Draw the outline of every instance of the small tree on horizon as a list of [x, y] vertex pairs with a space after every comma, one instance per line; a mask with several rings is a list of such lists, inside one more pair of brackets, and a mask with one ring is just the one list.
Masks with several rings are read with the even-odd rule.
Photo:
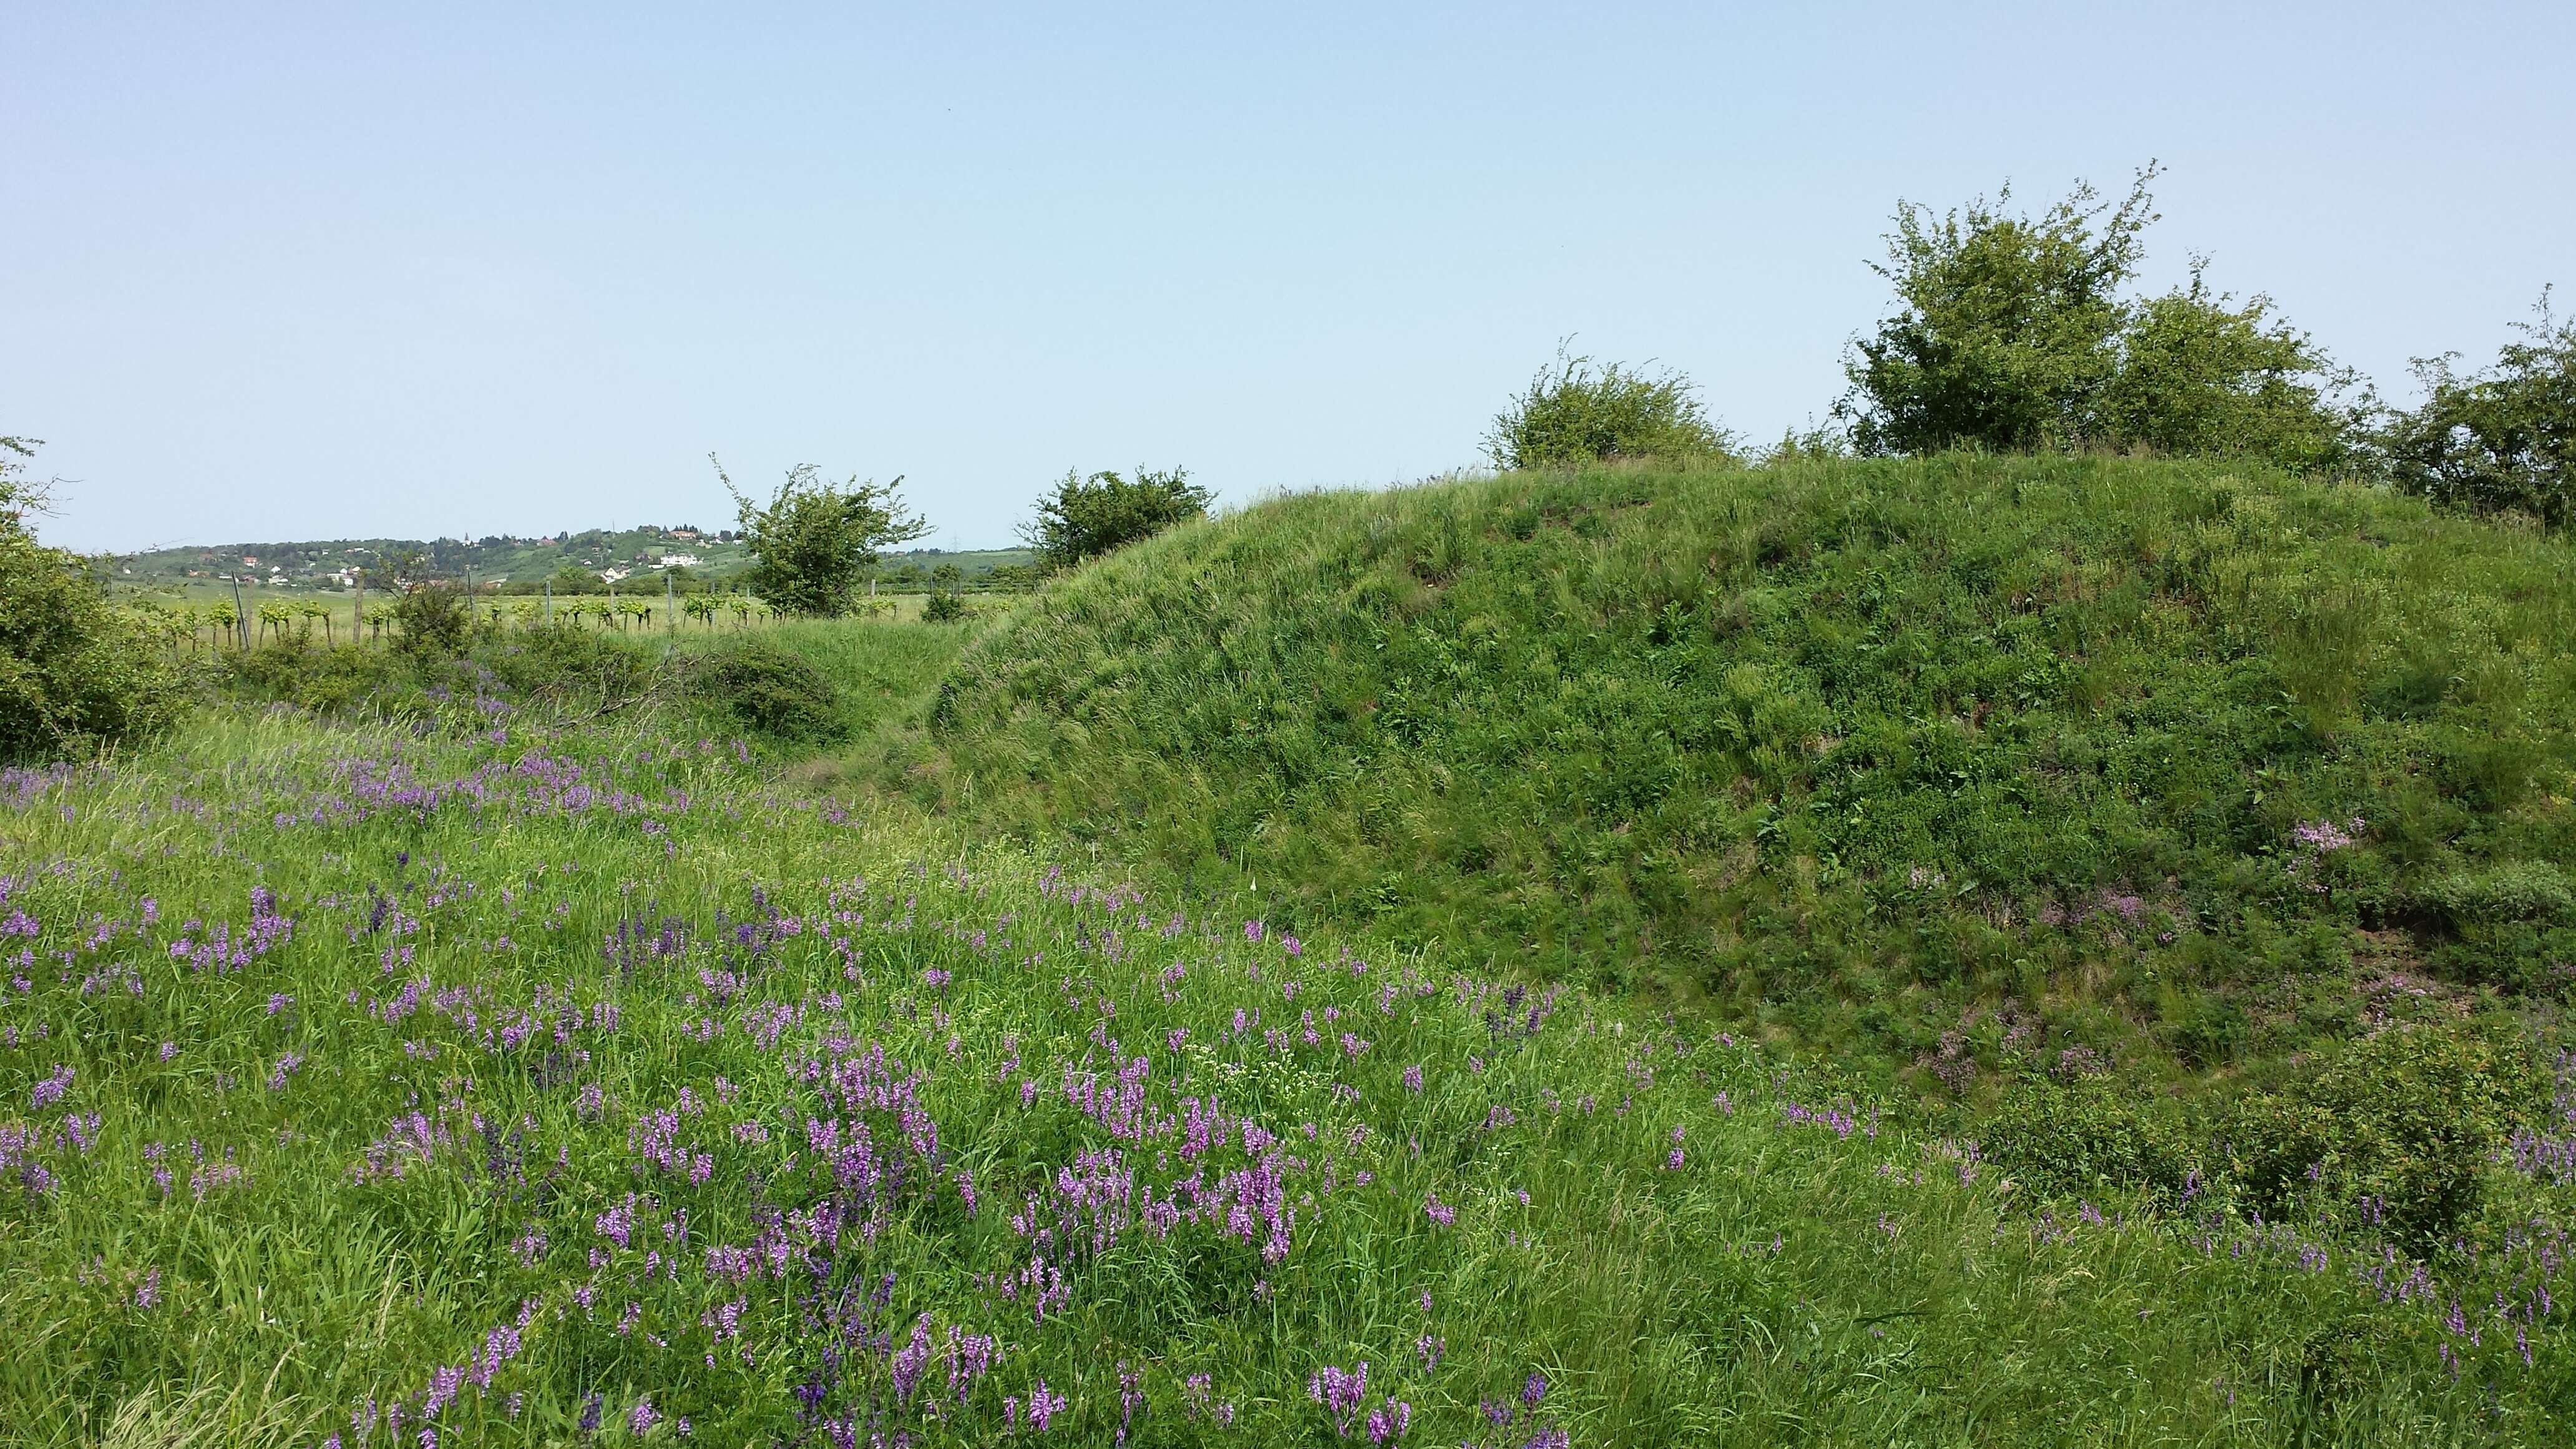
[[1139, 467], [1132, 480], [1115, 472], [1100, 472], [1084, 477], [1071, 469], [1037, 505], [1037, 517], [1020, 529], [1022, 539], [1036, 555], [1036, 566], [1045, 573], [1059, 572], [1144, 539], [1173, 526], [1204, 517], [1212, 495], [1206, 487], [1190, 484], [1185, 467], [1156, 471]]
[[2455, 354], [2416, 360], [2415, 371], [2429, 394], [2417, 409], [2394, 415], [2384, 441], [2396, 486], [2444, 507], [2479, 512], [2522, 512], [2557, 530], [2576, 526], [2576, 320], [2556, 321], [2545, 290], [2533, 321], [2516, 324], [2520, 338], [2505, 345], [2489, 368], [2463, 376], [2453, 369]]
[[926, 519], [907, 513], [899, 494], [902, 477], [882, 485], [854, 477], [837, 486], [826, 481], [815, 464], [801, 464], [792, 469], [766, 506], [740, 492], [711, 453], [709, 458], [736, 505], [741, 535], [757, 561], [743, 581], [768, 604], [788, 613], [831, 617], [850, 612], [862, 580], [885, 546], [922, 537], [931, 530]]

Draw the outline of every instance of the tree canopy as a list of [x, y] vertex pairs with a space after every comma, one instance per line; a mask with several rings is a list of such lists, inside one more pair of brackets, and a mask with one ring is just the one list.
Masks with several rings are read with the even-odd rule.
[[1897, 306], [1846, 358], [1850, 391], [1836, 409], [1861, 452], [1916, 454], [1963, 446], [2005, 451], [2084, 448], [2194, 455], [2244, 454], [2303, 471], [2342, 471], [2355, 461], [2368, 410], [2367, 394], [2348, 404], [2358, 380], [2277, 316], [2264, 295], [2242, 302], [2209, 288], [2196, 258], [2188, 284], [2155, 298], [2127, 295], [2144, 257], [2143, 232], [2154, 221], [2151, 164], [2116, 205], [2085, 183], [2035, 217], [2011, 211], [2011, 189], [1940, 216], [1918, 204], [1901, 204], [1879, 273], [1894, 285]]
[[2507, 344], [2490, 367], [2464, 377], [2454, 369], [2454, 356], [2418, 360], [2417, 373], [2429, 392], [2423, 405], [2393, 418], [2387, 439], [2390, 467], [2397, 485], [2444, 506], [2484, 512], [2519, 511], [2558, 529], [2576, 523], [2576, 321], [2556, 322], [2545, 292], [2534, 322], [2518, 324], [2519, 339]]
[[836, 486], [824, 478], [815, 464], [793, 467], [766, 505], [740, 492], [717, 462], [717, 472], [736, 503], [739, 531], [757, 562], [745, 580], [764, 601], [790, 614], [837, 616], [851, 611], [864, 576], [885, 546], [922, 537], [931, 530], [926, 520], [907, 512], [899, 494], [901, 476], [884, 485], [854, 477]]

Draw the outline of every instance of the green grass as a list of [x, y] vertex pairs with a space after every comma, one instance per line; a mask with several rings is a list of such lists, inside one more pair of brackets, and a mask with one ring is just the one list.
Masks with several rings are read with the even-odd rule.
[[[418, 1438], [434, 1389], [439, 1443], [542, 1445], [630, 1439], [722, 1444], [832, 1441], [822, 1419], [927, 1443], [992, 1443], [1041, 1382], [1067, 1402], [1049, 1433], [1083, 1442], [1308, 1444], [1350, 1440], [1307, 1389], [1321, 1369], [1370, 1364], [1368, 1407], [1410, 1406], [1409, 1443], [1521, 1444], [1560, 1428], [1576, 1443], [2563, 1443], [2576, 1393], [2576, 1343], [2536, 1290], [2570, 1300], [2567, 1188], [2502, 1167], [2481, 1253], [2398, 1261], [2364, 1234], [2095, 1194], [2043, 1203], [1894, 1105], [1854, 1098], [1770, 1049], [1578, 990], [1527, 992], [1418, 956], [1186, 913], [1105, 877], [961, 840], [939, 822], [807, 796], [685, 714], [620, 715], [557, 731], [531, 706], [488, 728], [397, 728], [218, 710], [158, 747], [104, 766], [8, 777], [0, 803], [1, 914], [22, 956], [0, 1005], [0, 1325], [0, 1443], [387, 1443]], [[956, 1397], [940, 1356], [908, 1397], [895, 1379], [915, 1327], [997, 1339], [995, 1366]], [[1223, 1210], [1154, 1227], [1154, 1205], [1267, 1169], [1286, 1231]], [[1201, 1156], [1185, 1123], [1204, 1109], [1227, 1120]], [[1018, 1287], [1038, 1259], [1046, 1312]]]
[[1956, 456], [1702, 472], [1633, 468], [1282, 499], [1144, 544], [1051, 588], [959, 661], [924, 729], [854, 754], [846, 771], [998, 832], [1080, 842], [1196, 899], [1249, 894], [1291, 926], [1362, 931], [1488, 970], [1647, 989], [1903, 1071], [1923, 1087], [1986, 1083], [2075, 1047], [2170, 1074], [2261, 1069], [2369, 1028], [2397, 977], [2458, 1003], [2490, 997], [2552, 1011], [2575, 982], [2576, 546], [2428, 511], [2417, 502], [2218, 464]]
[[[975, 618], [955, 624], [920, 623], [916, 605], [908, 620], [785, 621], [764, 628], [760, 635], [811, 662], [838, 691], [838, 714], [849, 738], [866, 739], [918, 715], [936, 685], [981, 625]], [[682, 640], [683, 651], [718, 650], [728, 647], [723, 630]]]

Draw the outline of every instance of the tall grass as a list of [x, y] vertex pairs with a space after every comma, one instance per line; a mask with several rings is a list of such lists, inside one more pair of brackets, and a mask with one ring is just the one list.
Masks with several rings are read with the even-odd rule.
[[1090, 1443], [2564, 1443], [2576, 1379], [2568, 1316], [2567, 1190], [2540, 1152], [2514, 1178], [2519, 1223], [2474, 1256], [2405, 1260], [2367, 1237], [2102, 1196], [2038, 1204], [1973, 1150], [1754, 1043], [1576, 989], [1525, 989], [1419, 954], [1188, 911], [1107, 875], [787, 788], [752, 750], [650, 710], [551, 733], [517, 716], [475, 730], [329, 726], [286, 714], [215, 713], [148, 754], [0, 781], [0, 918], [13, 961], [0, 1011], [0, 1442], [34, 1444], [986, 1443], [1023, 1434]]

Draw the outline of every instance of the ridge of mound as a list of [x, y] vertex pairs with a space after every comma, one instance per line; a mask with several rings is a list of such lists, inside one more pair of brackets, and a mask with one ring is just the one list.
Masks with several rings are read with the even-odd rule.
[[2564, 541], [2441, 516], [2395, 496], [2213, 463], [1957, 456], [1728, 471], [1610, 470], [1287, 497], [1129, 549], [1050, 588], [947, 672], [923, 728], [877, 764], [916, 793], [1005, 830], [1077, 837], [1201, 891], [1254, 888], [1275, 926], [1338, 924], [1516, 969], [1669, 988], [1830, 1036], [1855, 1032], [1945, 1073], [1982, 1055], [2143, 1041], [2198, 1067], [2360, 1023], [2392, 968], [2520, 995], [2557, 996], [2576, 978], [2576, 653], [2576, 551]]

